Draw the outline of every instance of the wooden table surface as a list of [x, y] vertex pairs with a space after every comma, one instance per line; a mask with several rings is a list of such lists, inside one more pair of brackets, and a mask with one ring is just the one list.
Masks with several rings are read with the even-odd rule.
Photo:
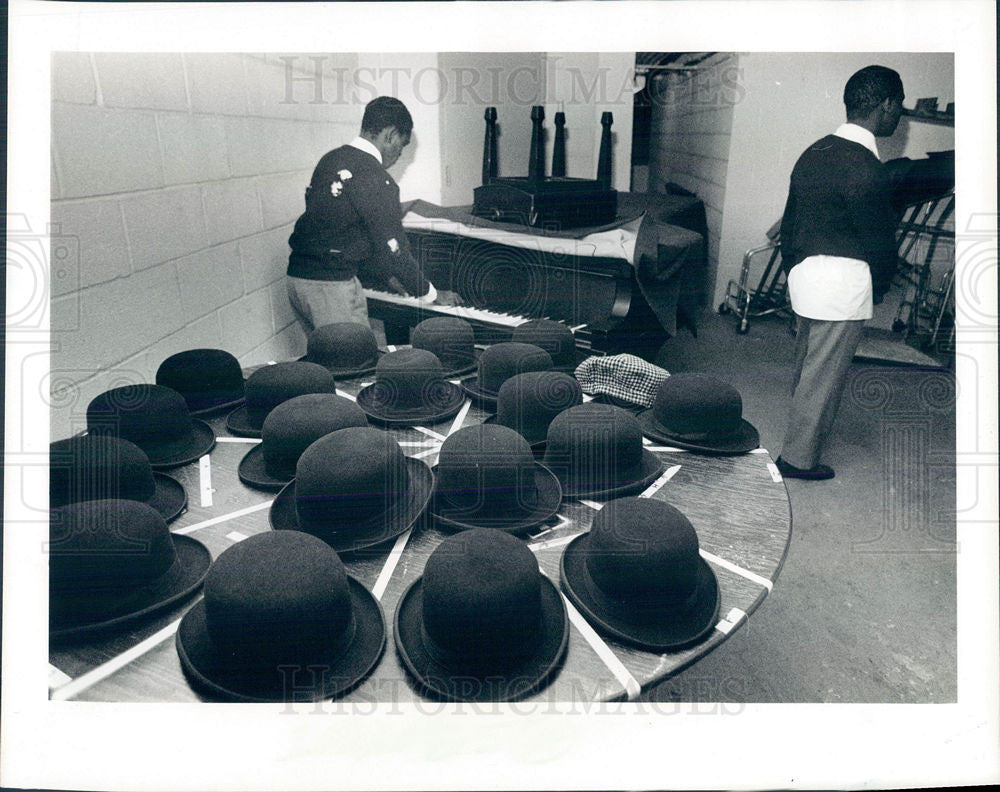
[[[651, 444], [647, 445], [666, 462], [660, 489], [651, 495], [674, 505], [690, 519], [698, 534], [701, 551], [719, 579], [721, 620], [706, 640], [682, 651], [660, 654], [640, 650], [594, 633], [565, 597], [571, 624], [569, 647], [563, 666], [552, 683], [527, 701], [625, 700], [681, 671], [717, 647], [760, 606], [779, 573], [790, 540], [791, 514], [785, 486], [765, 449], [736, 457], [705, 456]], [[50, 698], [62, 700], [167, 702], [202, 700], [183, 676], [173, 638], [179, 620], [198, 596], [175, 608], [120, 635], [52, 647], [50, 653]], [[245, 487], [237, 477], [238, 463], [256, 441], [228, 436], [223, 416], [208, 419], [219, 441], [206, 459], [167, 472], [183, 483], [188, 495], [188, 509], [170, 525], [172, 532], [198, 537], [215, 557], [238, 540], [269, 529], [267, 508], [274, 495]], [[365, 558], [347, 561], [348, 570], [377, 595], [386, 616], [388, 637], [385, 653], [373, 674], [344, 698], [343, 702], [401, 702], [422, 700], [397, 657], [391, 631], [396, 604], [409, 583], [420, 575], [429, 554], [445, 535], [426, 520]], [[595, 507], [570, 499], [563, 503], [557, 516], [527, 538], [543, 572], [558, 585], [560, 555], [569, 539], [589, 529]], [[418, 455], [433, 466], [441, 440], [455, 429], [481, 422], [488, 415], [467, 403], [456, 417], [426, 428], [390, 430], [410, 456]], [[343, 381], [343, 395], [355, 395], [363, 382]]]

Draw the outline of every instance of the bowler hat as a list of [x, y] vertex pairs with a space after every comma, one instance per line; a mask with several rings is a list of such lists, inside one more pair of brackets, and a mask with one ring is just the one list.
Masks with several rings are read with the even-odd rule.
[[193, 349], [180, 352], [167, 358], [160, 364], [155, 377], [156, 384], [172, 388], [184, 397], [190, 413], [195, 416], [206, 415], [236, 407], [244, 398], [244, 378], [238, 360], [229, 352], [219, 349]]
[[748, 452], [759, 446], [759, 436], [756, 428], [742, 417], [742, 401], [739, 392], [730, 384], [711, 376], [697, 373], [685, 373], [672, 375], [660, 385], [653, 406], [639, 414], [638, 420], [644, 434], [652, 439], [679, 447], [703, 453], [736, 455]]
[[339, 552], [351, 552], [391, 540], [408, 529], [425, 510], [433, 488], [433, 473], [422, 460], [404, 456], [397, 442], [385, 432], [370, 427], [348, 427], [328, 434], [311, 444], [301, 455], [296, 466], [296, 477], [280, 491], [269, 510], [271, 528], [300, 530], [318, 536]]
[[314, 393], [294, 397], [274, 408], [265, 418], [261, 433], [262, 442], [249, 450], [239, 464], [238, 473], [240, 480], [246, 485], [260, 489], [277, 491], [294, 478], [297, 461], [306, 448], [319, 438], [334, 431], [351, 426], [367, 426], [368, 422], [364, 413], [352, 400], [330, 393]]
[[443, 365], [432, 352], [420, 349], [403, 349], [384, 355], [376, 366], [376, 382], [362, 389], [357, 395], [357, 403], [370, 419], [378, 423], [391, 426], [407, 426], [424, 423], [435, 423], [455, 415], [459, 410], [465, 398], [460, 387], [444, 379]]
[[226, 426], [231, 433], [239, 436], [260, 437], [263, 423], [268, 413], [278, 405], [296, 396], [311, 393], [333, 393], [337, 390], [334, 377], [326, 368], [314, 363], [292, 362], [282, 362], [271, 365], [263, 366], [248, 377], [245, 390], [245, 404], [234, 411], [227, 417]]
[[50, 508], [58, 508], [75, 502], [92, 500], [121, 499], [143, 502], [152, 507], [168, 522], [177, 517], [188, 503], [183, 484], [163, 472], [153, 472], [146, 454], [134, 443], [111, 436], [97, 435], [84, 435], [50, 443], [49, 462], [49, 486]]
[[167, 469], [192, 462], [210, 451], [215, 446], [215, 434], [211, 427], [203, 421], [191, 418], [184, 398], [173, 389], [158, 385], [138, 384], [115, 388], [104, 392], [92, 399], [87, 408], [88, 434], [110, 435], [133, 442], [144, 451], [154, 469]]
[[267, 532], [250, 537], [226, 549], [213, 564], [205, 581], [204, 597], [182, 619], [176, 635], [176, 646], [182, 668], [195, 687], [216, 699], [247, 702], [310, 701], [341, 696], [366, 678], [383, 655], [386, 637], [383, 613], [377, 599], [349, 574], [337, 554], [317, 538], [298, 532]]
[[202, 582], [211, 562], [209, 550], [196, 539], [170, 533], [165, 521], [152, 507], [138, 501], [105, 499], [77, 502], [51, 511], [49, 533], [49, 615], [50, 637], [61, 639], [114, 628], [162, 609], [195, 592]]
[[551, 471], [535, 461], [528, 442], [515, 431], [504, 426], [479, 424], [461, 429], [450, 435], [441, 446], [435, 471], [435, 492], [431, 507], [432, 515], [446, 526], [462, 529], [478, 527], [488, 527], [519, 534], [552, 517], [558, 510], [562, 497], [559, 481]]
[[580, 384], [571, 376], [563, 372], [549, 371], [537, 371], [513, 376], [502, 384], [498, 393], [496, 414], [487, 418], [485, 423], [495, 423], [514, 429], [524, 437], [536, 451], [543, 450], [549, 425], [554, 417], [564, 410], [582, 404], [582, 390]]
[[444, 368], [446, 378], [468, 373], [477, 367], [477, 355], [474, 345], [474, 330], [470, 323], [461, 318], [443, 316], [428, 318], [418, 323], [410, 332], [410, 343], [413, 348], [430, 351], [438, 357]]
[[533, 371], [552, 370], [552, 358], [546, 351], [535, 345], [515, 342], [502, 342], [488, 347], [480, 356], [477, 375], [462, 381], [462, 386], [466, 393], [482, 408], [491, 411], [496, 409], [499, 389], [506, 380], [515, 375]]
[[577, 537], [566, 548], [561, 559], [561, 582], [569, 598], [592, 625], [606, 634], [648, 650], [658, 652], [673, 651], [703, 639], [716, 625], [719, 609], [719, 591], [715, 574], [699, 554], [698, 538], [692, 525], [682, 513], [666, 502], [649, 498], [627, 497], [611, 501], [595, 516], [589, 533]]
[[536, 319], [525, 322], [513, 329], [511, 342], [532, 344], [547, 351], [553, 361], [553, 370], [571, 372], [587, 357], [587, 353], [576, 349], [574, 333], [562, 322], [549, 319]]
[[394, 637], [399, 657], [422, 689], [434, 697], [456, 701], [507, 701], [521, 699], [549, 683], [564, 655], [568, 640], [568, 622], [565, 606], [555, 585], [541, 573], [534, 555], [523, 542], [504, 532], [477, 527], [445, 538], [429, 556], [422, 575], [403, 593], [394, 616]]
[[354, 322], [337, 322], [317, 327], [307, 336], [307, 354], [299, 360], [313, 363], [326, 367], [337, 379], [349, 379], [372, 372], [380, 355], [375, 334], [369, 326]]
[[655, 454], [643, 448], [641, 432], [635, 418], [623, 409], [614, 406], [590, 402], [567, 409], [553, 419], [548, 430], [544, 464], [555, 472], [562, 484], [564, 497], [616, 497], [641, 490], [655, 479], [663, 470], [663, 463]]

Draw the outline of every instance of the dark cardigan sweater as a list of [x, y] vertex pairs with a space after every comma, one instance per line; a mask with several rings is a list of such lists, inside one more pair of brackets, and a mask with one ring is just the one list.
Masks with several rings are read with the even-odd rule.
[[876, 156], [861, 144], [831, 134], [815, 143], [801, 155], [792, 172], [788, 197], [781, 225], [781, 248], [783, 267], [787, 270], [807, 257], [821, 254], [853, 258], [867, 262], [871, 272], [874, 296], [881, 297], [887, 290], [897, 266], [896, 223], [890, 202], [890, 190], [886, 172]]
[[289, 241], [291, 251], [287, 272], [290, 276], [314, 280], [346, 280], [357, 275], [365, 285], [386, 289], [390, 276], [395, 276], [411, 296], [422, 296], [428, 292], [429, 286], [412, 254], [402, 225], [398, 185], [373, 155], [346, 144], [325, 154], [317, 164], [306, 192], [306, 210], [297, 221]]

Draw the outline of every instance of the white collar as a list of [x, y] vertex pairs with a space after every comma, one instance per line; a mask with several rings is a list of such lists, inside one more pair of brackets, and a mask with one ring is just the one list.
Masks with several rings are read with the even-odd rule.
[[848, 122], [839, 126], [834, 133], [834, 135], [859, 144], [866, 148], [879, 158], [879, 153], [877, 148], [874, 134], [865, 128], [853, 123]]
[[382, 155], [378, 148], [370, 141], [360, 136], [358, 136], [351, 141], [348, 145], [370, 154], [375, 157], [380, 164], [382, 164]]

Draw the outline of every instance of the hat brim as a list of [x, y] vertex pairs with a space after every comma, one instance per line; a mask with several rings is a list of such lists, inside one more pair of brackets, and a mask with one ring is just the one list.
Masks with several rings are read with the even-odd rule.
[[263, 421], [258, 425], [250, 420], [245, 402], [226, 417], [226, 427], [227, 431], [236, 436], [256, 438], [261, 439]]
[[363, 410], [370, 420], [385, 426], [411, 426], [415, 424], [437, 423], [457, 414], [465, 400], [465, 395], [460, 387], [448, 382], [444, 382], [448, 400], [440, 405], [424, 406], [408, 410], [394, 410], [383, 408], [376, 404], [373, 397], [379, 388], [374, 384], [364, 388], [356, 395], [356, 403]]
[[[352, 576], [348, 575], [351, 605], [356, 624], [354, 636], [345, 653], [337, 656], [322, 673], [301, 669], [294, 679], [294, 684], [277, 668], [254, 672], [232, 662], [231, 655], [216, 648], [209, 637], [204, 599], [195, 604], [182, 619], [176, 634], [176, 647], [183, 671], [196, 688], [212, 697], [226, 701], [255, 702], [313, 701], [332, 698], [345, 694], [367, 678], [381, 659], [386, 643], [385, 619], [380, 604], [368, 590]], [[310, 660], [309, 667], [322, 666], [323, 662]]]
[[175, 561], [169, 570], [152, 583], [122, 592], [94, 592], [75, 590], [59, 593], [50, 590], [49, 615], [50, 640], [60, 641], [104, 631], [111, 631], [166, 608], [191, 595], [201, 586], [211, 564], [211, 555], [207, 547], [191, 536], [172, 534], [176, 556]]
[[445, 370], [443, 376], [447, 379], [463, 376], [477, 370], [481, 351], [478, 349], [474, 349], [472, 358], [460, 363], [454, 363], [450, 364], [442, 359], [441, 361]]
[[163, 470], [182, 466], [195, 461], [213, 449], [216, 443], [216, 437], [213, 429], [206, 422], [196, 419], [192, 419], [192, 436], [181, 441], [172, 441], [164, 443], [154, 443], [146, 442], [136, 443], [146, 454], [149, 459], [150, 465], [154, 470]]
[[602, 482], [582, 481], [575, 477], [559, 476], [564, 498], [593, 498], [604, 499], [632, 494], [641, 491], [655, 480], [664, 471], [664, 464], [656, 454], [643, 447], [640, 463], [637, 470], [633, 471], [614, 482], [600, 481]]
[[472, 401], [476, 406], [490, 412], [496, 412], [498, 399], [498, 393], [485, 390], [480, 387], [478, 375], [461, 381], [460, 386], [464, 392]]
[[249, 450], [240, 461], [238, 468], [238, 477], [243, 484], [258, 489], [269, 491], [279, 491], [294, 478], [294, 470], [285, 477], [276, 477], [267, 470], [262, 444], [258, 444]]
[[429, 467], [419, 459], [407, 457], [406, 462], [409, 474], [409, 488], [403, 496], [397, 498], [388, 510], [366, 521], [333, 526], [326, 530], [312, 529], [300, 525], [295, 505], [295, 479], [284, 486], [272, 503], [269, 512], [269, 522], [273, 530], [300, 530], [317, 536], [339, 553], [346, 554], [372, 547], [394, 539], [411, 527], [426, 509], [433, 490], [434, 476]]
[[557, 587], [539, 572], [541, 589], [541, 622], [539, 626], [540, 640], [533, 655], [517, 665], [484, 672], [471, 673], [467, 670], [446, 665], [436, 660], [424, 643], [422, 624], [422, 576], [411, 584], [401, 598], [394, 615], [394, 638], [397, 652], [405, 667], [426, 694], [449, 701], [512, 701], [521, 699], [542, 688], [551, 681], [565, 654], [569, 636], [569, 624], [565, 606]]
[[759, 447], [759, 435], [757, 429], [745, 419], [741, 419], [739, 428], [733, 435], [716, 440], [689, 441], [678, 437], [657, 421], [653, 414], [653, 409], [649, 408], [636, 416], [643, 434], [650, 439], [676, 447], [706, 454], [727, 455], [737, 455], [749, 452]]
[[352, 379], [372, 373], [376, 370], [377, 363], [384, 353], [380, 349], [374, 357], [358, 368], [349, 368], [329, 366], [313, 359], [307, 354], [299, 358], [297, 362], [311, 362], [324, 367], [333, 375], [335, 379]]
[[637, 608], [634, 616], [626, 617], [610, 613], [598, 600], [594, 593], [599, 590], [587, 570], [586, 559], [589, 549], [589, 533], [577, 537], [566, 546], [560, 561], [560, 576], [562, 587], [571, 601], [591, 625], [607, 635], [649, 651], [662, 652], [678, 650], [703, 640], [713, 629], [718, 620], [719, 606], [719, 591], [716, 576], [708, 564], [699, 555], [696, 588], [690, 605], [678, 611], [649, 614], [640, 619]]
[[[562, 500], [562, 489], [557, 477], [547, 468], [536, 462], [534, 466], [535, 505], [530, 506], [519, 504], [520, 508], [510, 509], [500, 514], [494, 505], [486, 501], [479, 511], [473, 512], [449, 505], [436, 487], [428, 509], [433, 517], [444, 527], [460, 530], [476, 528], [492, 528], [514, 534], [523, 534], [533, 527], [551, 518], [557, 513]], [[433, 466], [432, 471], [438, 484], [437, 466]], [[462, 517], [447, 516], [450, 511]]]
[[211, 406], [192, 410], [189, 406], [189, 414], [193, 417], [203, 417], [216, 415], [235, 408], [244, 403], [245, 397], [241, 394], [239, 397], [230, 399]]
[[167, 474], [153, 471], [153, 477], [155, 488], [153, 495], [144, 502], [156, 510], [168, 523], [178, 517], [187, 505], [187, 494], [182, 484]]

